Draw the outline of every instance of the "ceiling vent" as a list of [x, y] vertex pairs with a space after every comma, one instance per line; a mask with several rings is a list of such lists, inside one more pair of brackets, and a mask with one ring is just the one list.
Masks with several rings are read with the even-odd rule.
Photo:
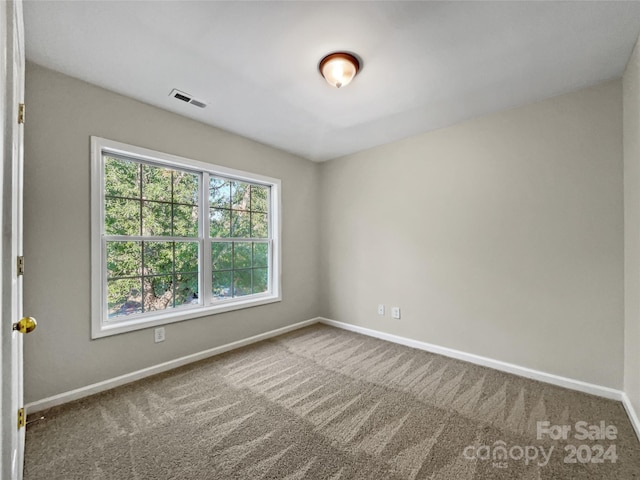
[[190, 104], [200, 108], [204, 108], [208, 105], [203, 101], [193, 98], [193, 96], [187, 93], [180, 91], [174, 88], [169, 95], [169, 96]]

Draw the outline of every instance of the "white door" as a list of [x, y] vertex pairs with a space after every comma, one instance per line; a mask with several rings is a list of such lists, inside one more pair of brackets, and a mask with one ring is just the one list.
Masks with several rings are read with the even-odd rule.
[[2, 415], [1, 419], [2, 433], [0, 468], [0, 479], [22, 480], [23, 469], [25, 429], [19, 422], [19, 411], [23, 406], [23, 359], [22, 354], [23, 334], [36, 327], [26, 319], [22, 321], [22, 278], [18, 261], [22, 254], [23, 126], [20, 105], [24, 103], [24, 40], [22, 8], [21, 0], [0, 1], [3, 31], [1, 40], [3, 44], [2, 61], [2, 132], [3, 137], [2, 160], [2, 224], [1, 251], [2, 269], [1, 284], [2, 305], [0, 323], [2, 340], [0, 346], [2, 354]]

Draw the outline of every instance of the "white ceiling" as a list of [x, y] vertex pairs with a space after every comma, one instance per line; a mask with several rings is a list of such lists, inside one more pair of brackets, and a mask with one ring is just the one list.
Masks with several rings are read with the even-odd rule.
[[[145, 102], [320, 162], [482, 115], [535, 101], [621, 76], [640, 30], [640, 2], [415, 2], [310, 2], [306, 1], [208, 2], [27, 1], [24, 6], [27, 58], [36, 63]], [[350, 85], [338, 91], [327, 84], [316, 69], [321, 58], [334, 50], [353, 51], [363, 59], [363, 70]], [[167, 96], [174, 87], [210, 103], [204, 111]]]

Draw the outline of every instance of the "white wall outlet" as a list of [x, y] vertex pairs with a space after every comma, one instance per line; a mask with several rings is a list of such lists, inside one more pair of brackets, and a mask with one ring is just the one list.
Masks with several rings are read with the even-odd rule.
[[383, 304], [379, 304], [377, 309], [378, 315], [383, 316], [385, 315], [385, 306]]
[[154, 339], [155, 343], [157, 343], [165, 341], [165, 329], [164, 327], [154, 328]]
[[400, 319], [401, 318], [400, 307], [392, 307], [392, 318], [396, 319]]

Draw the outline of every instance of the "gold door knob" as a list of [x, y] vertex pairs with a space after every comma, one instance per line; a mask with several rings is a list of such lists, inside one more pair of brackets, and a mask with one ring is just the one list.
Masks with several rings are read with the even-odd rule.
[[24, 334], [32, 332], [37, 326], [37, 322], [35, 318], [31, 317], [24, 317], [18, 322], [13, 325], [13, 330], [17, 331]]

